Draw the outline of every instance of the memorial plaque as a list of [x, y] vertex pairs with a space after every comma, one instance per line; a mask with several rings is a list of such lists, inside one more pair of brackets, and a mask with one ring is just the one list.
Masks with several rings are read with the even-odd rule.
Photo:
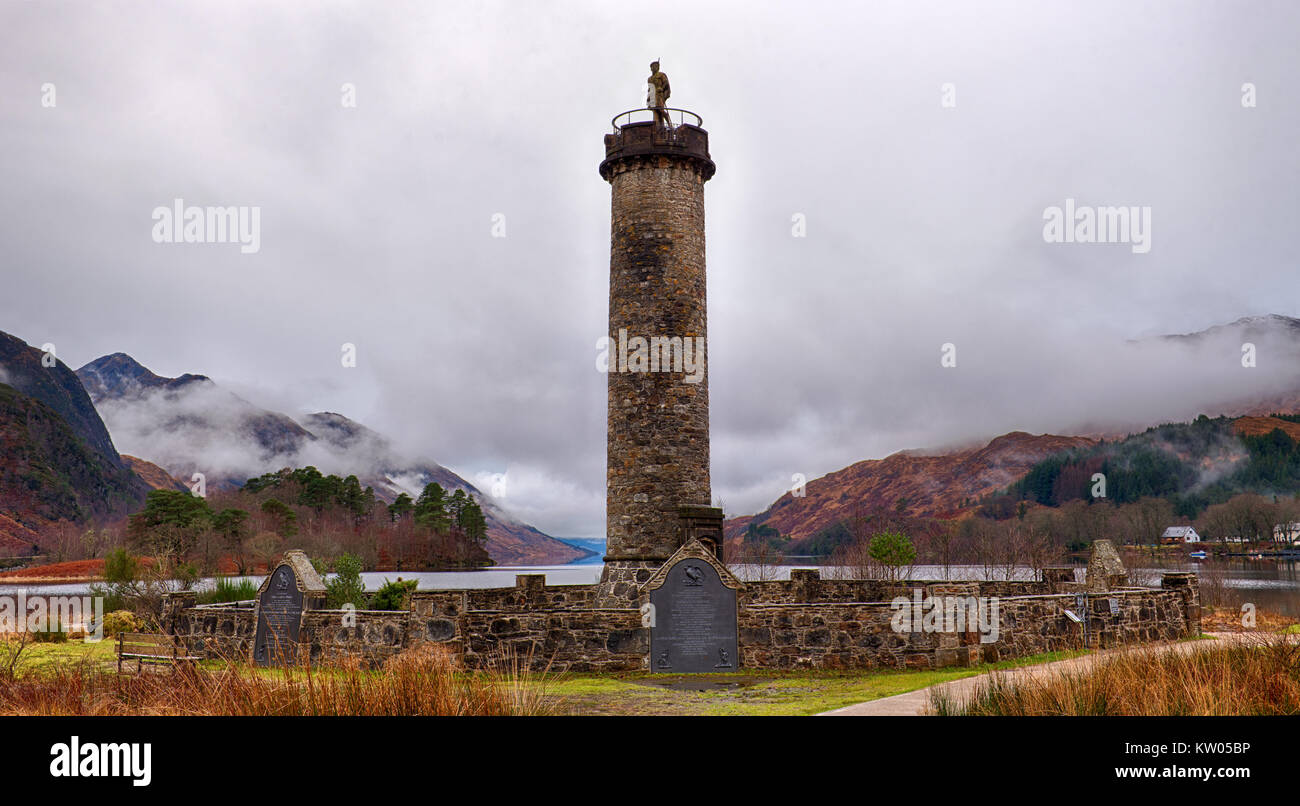
[[255, 663], [260, 666], [292, 664], [296, 658], [296, 651], [304, 607], [304, 596], [297, 583], [297, 577], [291, 565], [283, 564], [275, 569], [269, 582], [259, 597], [253, 657]]
[[662, 585], [650, 591], [650, 602], [653, 607], [654, 621], [651, 630], [651, 671], [659, 673], [711, 673], [735, 671], [739, 665], [737, 627], [737, 595], [735, 590], [724, 585], [718, 571], [706, 560], [686, 557], [677, 561], [668, 571]]

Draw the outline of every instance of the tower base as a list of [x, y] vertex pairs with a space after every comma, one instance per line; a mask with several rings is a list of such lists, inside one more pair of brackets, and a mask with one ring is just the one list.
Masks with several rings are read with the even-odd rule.
[[[641, 587], [671, 557], [671, 552], [661, 556], [655, 555], [632, 558], [607, 556], [594, 603], [595, 608], [636, 608], [640, 606]], [[702, 505], [681, 505], [677, 507], [678, 523], [674, 551], [693, 540], [699, 541], [721, 564], [723, 560], [723, 509]]]
[[600, 609], [635, 609], [639, 607], [640, 588], [664, 563], [657, 560], [610, 560], [605, 563], [601, 578], [598, 584], [594, 607]]

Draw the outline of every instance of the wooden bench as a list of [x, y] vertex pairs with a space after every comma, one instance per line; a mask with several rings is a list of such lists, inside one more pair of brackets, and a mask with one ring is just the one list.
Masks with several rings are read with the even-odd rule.
[[117, 647], [118, 673], [122, 673], [124, 660], [135, 660], [137, 664], [136, 674], [141, 673], [144, 663], [174, 665], [178, 663], [193, 663], [202, 659], [201, 657], [188, 655], [172, 636], [160, 634], [130, 633], [119, 633]]

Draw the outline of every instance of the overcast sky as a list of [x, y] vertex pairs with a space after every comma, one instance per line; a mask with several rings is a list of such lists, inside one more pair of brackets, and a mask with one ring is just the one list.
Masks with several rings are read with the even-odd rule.
[[[1296, 259], [1300, 161], [1300, 14], [1295, 3], [1124, 2], [674, 3], [37, 3], [0, 4], [0, 235], [6, 248], [0, 328], [37, 345], [50, 341], [70, 367], [121, 350], [162, 375], [200, 372], [255, 402], [288, 413], [339, 411], [478, 482], [506, 472], [506, 506], [546, 532], [565, 536], [603, 535], [605, 378], [595, 370], [595, 340], [607, 330], [609, 186], [596, 174], [611, 116], [644, 103], [647, 62], [658, 56], [672, 83], [672, 103], [703, 115], [718, 173], [706, 187], [714, 495], [732, 516], [764, 509], [802, 472], [810, 479], [864, 458], [991, 437], [1010, 430], [1067, 431], [1084, 425], [1181, 417], [1227, 389], [1284, 388], [1294, 377], [1276, 359], [1243, 376], [1235, 345], [1193, 357], [1125, 348], [1125, 340], [1207, 327], [1257, 313], [1300, 314]], [[155, 244], [151, 212], [181, 197], [187, 204], [260, 206], [261, 251], [243, 255], [236, 244]], [[1150, 252], [1137, 254], [1126, 244], [1045, 243], [1044, 208], [1076, 204], [1151, 208]], [[341, 344], [356, 344], [357, 367], [341, 367]], [[957, 367], [940, 367], [942, 344], [956, 345]], [[806, 238], [792, 237], [794, 214], [806, 216]], [[506, 238], [491, 237], [496, 213], [505, 215]], [[342, 85], [355, 86], [356, 108], [343, 106]], [[1254, 84], [1255, 106], [1243, 106], [1244, 84]]]

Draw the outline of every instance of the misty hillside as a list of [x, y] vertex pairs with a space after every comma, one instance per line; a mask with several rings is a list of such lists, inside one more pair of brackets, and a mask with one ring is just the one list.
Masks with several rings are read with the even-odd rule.
[[813, 538], [862, 513], [878, 509], [896, 510], [914, 517], [952, 517], [973, 506], [980, 497], [1002, 490], [1045, 458], [1068, 448], [1090, 445], [1094, 441], [1087, 438], [1014, 432], [997, 438], [980, 447], [933, 455], [904, 451], [879, 460], [866, 460], [809, 482], [801, 498], [788, 491], [768, 509], [756, 515], [727, 520], [723, 535], [730, 541], [738, 541], [745, 530], [764, 526], [793, 541], [791, 551], [798, 553], [799, 541]]
[[[1150, 422], [1136, 424], [1140, 427], [1167, 421], [1189, 421], [1200, 415], [1235, 417], [1300, 411], [1300, 319], [1276, 314], [1243, 317], [1232, 322], [1185, 334], [1170, 334], [1143, 340], [1143, 344], [1162, 350], [1156, 355], [1183, 369], [1189, 381], [1182, 403]], [[1243, 366], [1243, 348], [1247, 345], [1254, 347], [1254, 366]], [[1119, 401], [1132, 390], [1115, 389]], [[1164, 348], [1173, 348], [1173, 354], [1163, 352]]]
[[[786, 493], [761, 513], [728, 519], [724, 534], [729, 541], [785, 538], [790, 553], [821, 544], [857, 513], [891, 508], [911, 517], [955, 518], [974, 511], [993, 517], [1007, 517], [1021, 499], [1051, 506], [1088, 495], [1093, 472], [1106, 472], [1112, 502], [1125, 503], [1146, 496], [1169, 498], [1178, 514], [1189, 517], [1240, 492], [1293, 493], [1300, 485], [1291, 475], [1292, 449], [1272, 432], [1274, 428], [1300, 440], [1300, 425], [1265, 415], [1300, 411], [1300, 319], [1278, 315], [1250, 316], [1192, 333], [1163, 335], [1131, 341], [1114, 357], [1113, 373], [1087, 376], [1092, 395], [1109, 402], [1105, 408], [1077, 418], [1071, 436], [1005, 434], [978, 448], [948, 452], [902, 451], [882, 459], [864, 460], [809, 482], [802, 499]], [[1242, 365], [1243, 344], [1255, 347], [1255, 367]], [[1195, 422], [1150, 427], [1182, 417]], [[1127, 380], [1128, 369], [1144, 381]], [[1148, 366], [1145, 377], [1135, 368]]]
[[108, 432], [74, 373], [59, 361], [48, 367], [42, 364], [43, 352], [12, 336], [0, 332], [0, 551], [26, 554], [35, 551], [36, 531], [50, 522], [64, 520], [76, 522], [121, 517], [142, 506], [148, 487], [115, 450]]
[[227, 489], [241, 485], [251, 474], [245, 471], [266, 467], [294, 466], [293, 460], [315, 437], [290, 417], [262, 409], [221, 388], [205, 376], [188, 374], [175, 378], [160, 377], [125, 354], [117, 353], [96, 359], [75, 371], [123, 451], [156, 463], [178, 478], [189, 479], [194, 472], [204, 473], [210, 488]]
[[210, 381], [206, 376], [187, 374], [174, 378], [165, 378], [155, 374], [124, 353], [119, 352], [95, 360], [78, 369], [76, 373], [86, 391], [95, 403], [105, 399], [128, 397], [139, 397], [149, 391], [161, 389], [178, 390], [192, 383]]
[[1002, 496], [997, 496], [982, 508], [990, 516], [1008, 517], [1012, 512], [1009, 501], [1028, 501], [1047, 506], [1059, 506], [1073, 500], [1092, 500], [1093, 474], [1100, 473], [1105, 476], [1107, 501], [1119, 505], [1150, 497], [1168, 499], [1176, 515], [1193, 520], [1208, 507], [1225, 502], [1240, 493], [1290, 497], [1300, 491], [1300, 416], [1284, 414], [1272, 417], [1218, 418], [1201, 417], [1190, 423], [1164, 424], [1123, 439], [1059, 453], [1035, 465]]
[[487, 549], [497, 564], [562, 564], [583, 558], [590, 553], [557, 540], [528, 525], [518, 522], [475, 486], [438, 463], [402, 455], [387, 437], [342, 415], [330, 412], [311, 413], [296, 421], [287, 415], [263, 409], [224, 389], [205, 376], [188, 374], [175, 378], [160, 377], [126, 354], [115, 353], [97, 359], [76, 370], [114, 439], [125, 452], [159, 466], [164, 474], [150, 474], [156, 486], [169, 486], [166, 476], [185, 482], [196, 472], [203, 473], [210, 491], [235, 490], [252, 478], [287, 468], [314, 466], [327, 474], [356, 475], [363, 486], [372, 488], [379, 499], [391, 503], [401, 492], [416, 497], [426, 485], [434, 481], [449, 490], [462, 489], [481, 502], [488, 525]]
[[89, 447], [106, 457], [110, 463], [120, 466], [121, 461], [106, 427], [78, 376], [61, 361], [55, 361], [53, 366], [44, 367], [42, 351], [9, 334], [0, 332], [0, 383], [7, 384], [22, 394], [40, 401], [58, 414]]
[[1239, 339], [1258, 342], [1279, 335], [1290, 338], [1300, 344], [1300, 319], [1277, 314], [1243, 317], [1231, 323], [1212, 326], [1203, 330], [1186, 334], [1170, 334], [1159, 337], [1168, 341], [1194, 343], [1205, 342], [1225, 335], [1235, 340]]

